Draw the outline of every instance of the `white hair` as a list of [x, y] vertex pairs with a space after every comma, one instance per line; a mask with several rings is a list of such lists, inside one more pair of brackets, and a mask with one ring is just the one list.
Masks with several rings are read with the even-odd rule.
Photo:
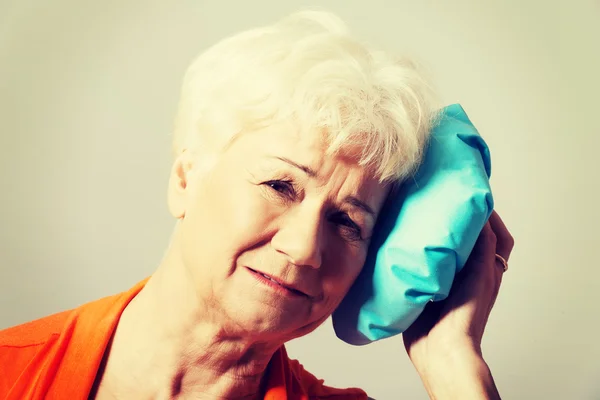
[[184, 150], [194, 150], [206, 157], [217, 149], [223, 149], [240, 133], [257, 129], [279, 121], [292, 121], [300, 132], [318, 129], [326, 136], [329, 154], [359, 150], [357, 163], [373, 169], [377, 179], [400, 182], [415, 171], [421, 160], [431, 128], [437, 117], [434, 92], [415, 62], [370, 48], [352, 37], [341, 20], [331, 13], [316, 11], [303, 11], [291, 15], [271, 25], [246, 31], [223, 40], [195, 58], [185, 74], [174, 130], [173, 150], [177, 154]]

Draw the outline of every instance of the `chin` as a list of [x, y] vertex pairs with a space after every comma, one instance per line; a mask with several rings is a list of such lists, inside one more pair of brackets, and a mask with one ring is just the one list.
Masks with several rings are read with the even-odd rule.
[[294, 332], [302, 328], [310, 323], [310, 308], [306, 305], [279, 303], [272, 299], [260, 298], [250, 298], [239, 294], [232, 297], [223, 307], [229, 321], [234, 325], [234, 329], [238, 328], [246, 334], [250, 336], [276, 336], [285, 337], [294, 336]]

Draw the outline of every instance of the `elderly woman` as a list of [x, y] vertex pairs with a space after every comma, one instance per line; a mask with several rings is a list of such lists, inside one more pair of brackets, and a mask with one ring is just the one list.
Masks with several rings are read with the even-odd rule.
[[[174, 159], [168, 187], [168, 207], [177, 221], [168, 250], [154, 274], [127, 292], [0, 332], [0, 394], [6, 399], [318, 399], [367, 399], [362, 389], [331, 389], [286, 356], [285, 342], [310, 333], [328, 318], [344, 298], [363, 266], [378, 214], [391, 186], [403, 181], [419, 165], [435, 113], [429, 88], [412, 63], [375, 51], [354, 40], [335, 17], [319, 13], [299, 13], [268, 27], [248, 31], [220, 42], [197, 58], [186, 73], [174, 133]], [[498, 215], [493, 212], [447, 301], [430, 306], [403, 336], [407, 351], [431, 398], [498, 398], [497, 392], [480, 348], [483, 330], [497, 294], [503, 271], [495, 261], [496, 252], [507, 259], [514, 244]]]

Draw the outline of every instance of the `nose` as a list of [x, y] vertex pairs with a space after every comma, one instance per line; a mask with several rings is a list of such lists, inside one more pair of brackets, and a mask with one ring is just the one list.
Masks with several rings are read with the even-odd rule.
[[288, 210], [279, 228], [273, 237], [271, 243], [275, 250], [285, 255], [292, 264], [299, 266], [304, 266], [317, 269], [321, 267], [322, 259], [322, 252], [324, 248], [323, 219], [319, 210], [313, 209], [309, 211], [308, 206], [305, 210]]

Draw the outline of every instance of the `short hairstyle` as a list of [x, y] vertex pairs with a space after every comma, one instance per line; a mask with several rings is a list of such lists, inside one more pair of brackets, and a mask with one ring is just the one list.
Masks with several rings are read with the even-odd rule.
[[422, 158], [432, 125], [437, 118], [435, 93], [416, 62], [371, 48], [352, 37], [344, 23], [335, 14], [319, 11], [301, 11], [284, 18], [274, 24], [249, 30], [222, 40], [198, 56], [185, 72], [174, 129], [173, 148], [176, 155], [186, 149], [204, 156], [223, 149], [240, 133], [257, 129], [279, 121], [292, 121], [299, 131], [318, 130], [327, 136], [328, 154], [359, 149], [357, 163], [372, 169], [379, 180], [400, 182], [416, 170]]

